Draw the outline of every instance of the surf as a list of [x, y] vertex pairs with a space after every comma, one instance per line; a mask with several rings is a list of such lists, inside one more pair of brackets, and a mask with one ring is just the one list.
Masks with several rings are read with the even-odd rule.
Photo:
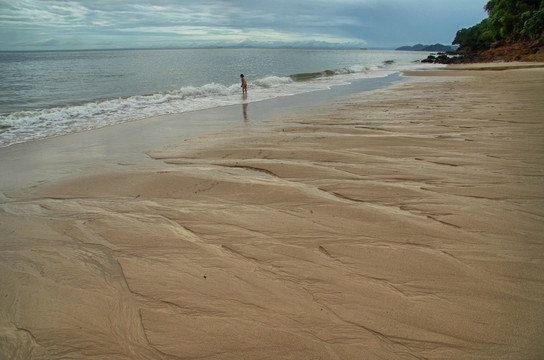
[[[410, 67], [421, 67], [422, 63], [402, 62], [382, 58], [378, 61], [348, 65], [308, 72], [295, 72], [291, 74], [266, 74], [266, 67], [258, 68], [260, 75], [252, 79], [251, 71], [247, 73], [249, 97], [245, 98], [241, 96], [240, 84], [236, 82], [228, 83], [223, 73], [217, 76], [207, 75], [206, 79], [215, 78], [219, 81], [212, 81], [199, 86], [182, 86], [165, 91], [156, 91], [152, 93], [103, 99], [91, 101], [84, 101], [63, 105], [37, 109], [18, 111], [0, 115], [0, 147], [9, 146], [13, 144], [95, 129], [156, 116], [202, 110], [211, 108], [265, 100], [315, 91], [326, 90], [336, 86], [348, 85], [353, 80], [383, 77]], [[338, 54], [345, 55], [344, 51]]]

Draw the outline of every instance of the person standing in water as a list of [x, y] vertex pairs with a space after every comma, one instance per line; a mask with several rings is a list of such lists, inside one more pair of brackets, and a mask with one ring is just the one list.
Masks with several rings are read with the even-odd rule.
[[240, 75], [241, 81], [241, 86], [243, 94], [247, 94], [247, 83], [245, 79], [243, 74]]

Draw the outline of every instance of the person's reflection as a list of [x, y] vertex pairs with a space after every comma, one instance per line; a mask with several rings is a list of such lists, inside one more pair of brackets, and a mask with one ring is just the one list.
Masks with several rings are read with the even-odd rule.
[[[245, 121], [248, 121], [248, 117], [247, 112], [248, 104], [249, 103], [245, 102], [242, 104], [243, 110], [243, 116]], [[246, 101], [247, 99], [247, 94], [243, 94], [243, 100]]]

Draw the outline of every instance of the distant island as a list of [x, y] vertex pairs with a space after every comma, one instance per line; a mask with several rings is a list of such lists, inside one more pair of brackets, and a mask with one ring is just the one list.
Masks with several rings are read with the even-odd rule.
[[417, 44], [413, 46], [403, 46], [396, 49], [396, 50], [401, 51], [417, 51], [438, 52], [443, 52], [454, 51], [458, 48], [457, 47], [436, 43], [438, 44], [430, 45]]

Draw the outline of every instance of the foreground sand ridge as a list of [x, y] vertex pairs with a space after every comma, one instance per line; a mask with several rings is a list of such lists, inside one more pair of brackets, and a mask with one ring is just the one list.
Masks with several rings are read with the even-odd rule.
[[149, 155], [166, 166], [153, 172], [134, 167], [64, 179], [9, 194], [0, 206], [0, 355], [23, 358], [194, 359], [497, 359], [536, 359], [544, 354], [544, 237], [544, 102], [544, 69], [518, 69], [498, 72], [460, 72], [348, 98], [328, 106], [274, 120], [260, 126], [237, 129], [149, 151]]

